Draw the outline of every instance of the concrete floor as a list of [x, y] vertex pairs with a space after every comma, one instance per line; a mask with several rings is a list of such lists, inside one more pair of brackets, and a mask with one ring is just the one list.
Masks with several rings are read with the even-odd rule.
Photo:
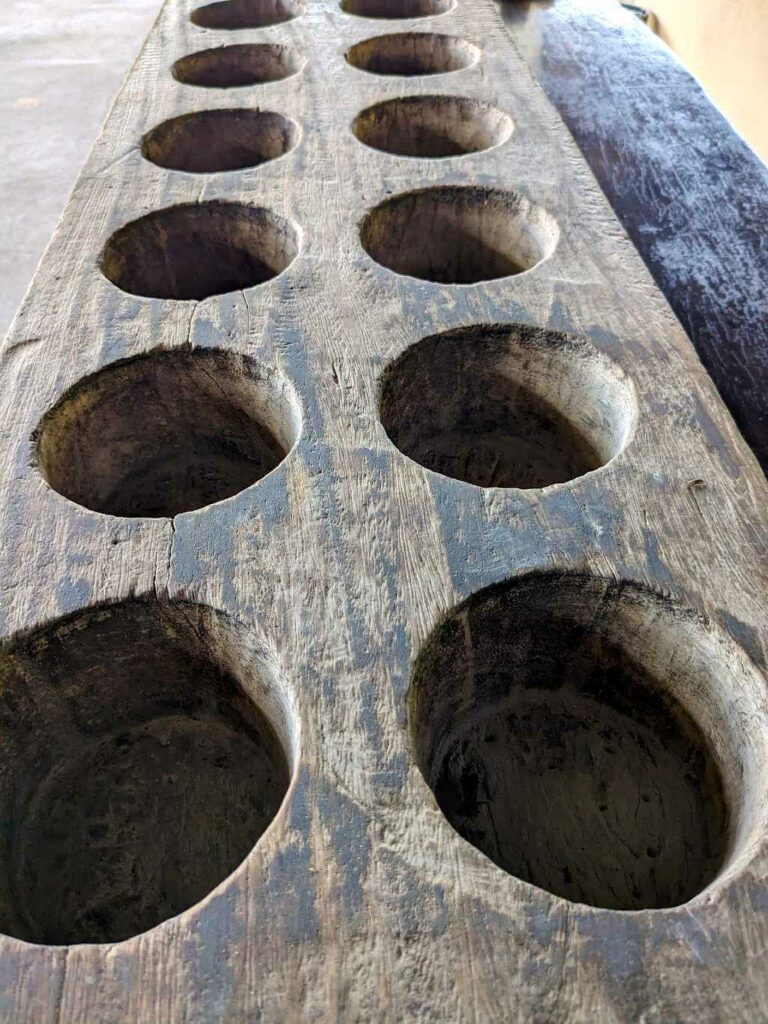
[[0, 338], [4, 337], [62, 211], [81, 166], [90, 149], [125, 74], [134, 59], [162, 4], [159, 0], [31, 0], [5, 0], [0, 9], [0, 150], [3, 156], [0, 171]]

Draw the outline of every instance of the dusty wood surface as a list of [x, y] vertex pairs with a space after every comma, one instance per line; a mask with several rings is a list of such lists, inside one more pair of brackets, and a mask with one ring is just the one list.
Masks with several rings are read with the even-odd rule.
[[[2, 352], [0, 504], [3, 849], [0, 859], [0, 1017], [11, 1022], [330, 1020], [765, 1020], [768, 713], [765, 690], [766, 479], [562, 124], [513, 47], [491, 0], [412, 21], [362, 19], [315, 0], [302, 16], [274, 27], [225, 32], [191, 24], [192, 2], [170, 0], [114, 107]], [[441, 160], [400, 156], [361, 144], [350, 127], [361, 112], [390, 98], [450, 94], [494, 106], [515, 128], [499, 146]], [[168, 170], [142, 157], [141, 138], [170, 117], [233, 106], [273, 111], [268, 140], [286, 155], [243, 170], [201, 175]], [[180, 84], [169, 69], [182, 56], [228, 42], [291, 45], [300, 57], [269, 51], [277, 75], [306, 61], [301, 72], [271, 83], [224, 90]], [[403, 30], [465, 36], [479, 49], [410, 41], [394, 76], [371, 75], [345, 63], [344, 51], [370, 37]], [[473, 142], [454, 106], [441, 144], [472, 149], [506, 123], [486, 107]], [[435, 137], [368, 114], [362, 124], [401, 144], [432, 147]], [[238, 867], [255, 800], [268, 821], [289, 772], [291, 785], [269, 828]], [[462, 67], [442, 77], [413, 76], [413, 62], [437, 57]], [[135, 219], [178, 204], [171, 221], [148, 220], [107, 241]], [[160, 348], [184, 353], [172, 377], [167, 355], [134, 358]], [[506, 416], [521, 416], [520, 443], [504, 434]], [[438, 184], [445, 190], [398, 201], [397, 194]], [[216, 504], [164, 517], [189, 499]], [[130, 295], [104, 275], [160, 296]], [[212, 207], [216, 199], [258, 208]]]
[[684, 327], [764, 471], [768, 468], [768, 291], [768, 254], [764, 226], [768, 213], [768, 169], [710, 101], [703, 89], [657, 37], [619, 4], [602, 0], [539, 0], [498, 4], [509, 30], [531, 69], [569, 128], [624, 227]]

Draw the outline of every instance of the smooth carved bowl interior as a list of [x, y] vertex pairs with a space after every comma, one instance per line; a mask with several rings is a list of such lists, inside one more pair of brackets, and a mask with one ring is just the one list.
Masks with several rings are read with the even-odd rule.
[[363, 247], [376, 262], [397, 273], [444, 284], [465, 285], [508, 277], [530, 270], [554, 252], [560, 233], [553, 216], [517, 192], [476, 186], [439, 186], [400, 194], [386, 200], [369, 212], [361, 223], [360, 236]]
[[235, 44], [202, 50], [182, 57], [172, 65], [172, 74], [177, 81], [189, 85], [211, 88], [228, 88], [249, 86], [284, 80], [302, 70], [304, 62], [295, 49], [287, 45], [250, 43], [252, 44]]
[[373, 74], [388, 76], [413, 77], [442, 74], [463, 70], [472, 66], [479, 60], [481, 52], [478, 47], [466, 40], [455, 36], [421, 32], [389, 34], [365, 40], [351, 47], [346, 54], [346, 61], [360, 70]]
[[4, 824], [0, 858], [0, 931], [26, 941], [49, 944], [113, 942], [134, 936], [193, 906], [224, 880], [247, 856], [275, 816], [287, 792], [295, 759], [296, 731], [291, 701], [270, 657], [242, 626], [205, 607], [136, 601], [86, 611], [42, 628], [0, 653], [1, 808]]
[[38, 467], [51, 487], [74, 502], [93, 511], [119, 516], [169, 517], [226, 499], [256, 482], [280, 464], [299, 436], [301, 419], [298, 402], [288, 384], [276, 373], [250, 357], [217, 349], [161, 349], [110, 365], [89, 376], [67, 391], [40, 423], [35, 438]]
[[146, 297], [181, 300], [198, 300], [263, 284], [282, 273], [292, 262], [299, 250], [299, 233], [289, 221], [268, 209], [239, 203], [216, 200], [207, 202], [183, 204], [155, 211], [127, 224], [112, 235], [101, 253], [100, 266], [106, 278], [125, 292]]
[[258, 29], [287, 22], [303, 14], [305, 9], [303, 0], [217, 0], [217, 2], [204, 5], [194, 10], [190, 17], [193, 24], [205, 28], [223, 30]]
[[280, 157], [291, 151], [298, 142], [299, 130], [295, 122], [281, 114], [253, 109], [216, 109], [185, 114], [163, 122], [144, 135], [141, 146], [142, 155], [148, 160], [163, 168], [194, 173], [215, 173], [254, 167]]
[[677, 906], [692, 899], [728, 868], [734, 870], [748, 858], [765, 823], [766, 749], [764, 684], [759, 673], [732, 641], [699, 617], [639, 587], [586, 576], [553, 573], [524, 576], [479, 593], [453, 612], [434, 632], [418, 657], [409, 697], [409, 722], [417, 761], [445, 816], [458, 833], [508, 873], [565, 899], [604, 908], [634, 910]]
[[424, 338], [387, 367], [381, 381], [380, 418], [389, 437], [400, 451], [429, 470], [482, 487], [537, 488], [562, 483], [604, 466], [625, 448], [636, 420], [636, 401], [633, 387], [621, 369], [584, 339], [520, 325], [477, 325]]
[[443, 158], [474, 153], [502, 144], [511, 136], [513, 128], [511, 118], [492, 105], [475, 99], [442, 95], [402, 97], [385, 101], [364, 110], [353, 122], [353, 132], [360, 141], [372, 148], [396, 155], [420, 158]]
[[403, 19], [436, 16], [446, 13], [453, 9], [456, 0], [341, 0], [341, 9], [346, 13], [361, 17], [384, 19]]

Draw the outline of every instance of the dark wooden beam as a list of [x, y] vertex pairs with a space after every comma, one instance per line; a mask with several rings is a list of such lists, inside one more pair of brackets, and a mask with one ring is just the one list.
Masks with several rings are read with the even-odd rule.
[[668, 49], [640, 20], [611, 0], [550, 0], [550, 2], [501, 3], [505, 24], [542, 87], [566, 123], [622, 223], [692, 341], [741, 430], [766, 470], [768, 455], [768, 169], [719, 112], [699, 84]]

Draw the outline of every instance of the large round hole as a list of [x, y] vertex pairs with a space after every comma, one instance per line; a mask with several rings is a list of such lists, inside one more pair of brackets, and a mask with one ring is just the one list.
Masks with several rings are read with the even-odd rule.
[[304, 13], [304, 3], [300, 0], [217, 0], [217, 2], [204, 5], [194, 10], [190, 16], [192, 22], [199, 27], [222, 30], [257, 29], [290, 21]]
[[274, 373], [249, 357], [216, 349], [161, 350], [116, 363], [85, 378], [68, 391], [42, 420], [35, 437], [39, 469], [52, 488], [76, 503], [92, 510], [118, 516], [169, 517], [223, 500], [253, 484], [279, 464], [299, 437], [300, 413], [290, 387]]
[[397, 273], [440, 283], [466, 285], [515, 275], [531, 269], [553, 252], [560, 232], [552, 216], [516, 192], [473, 186], [441, 186], [400, 194], [385, 201], [368, 213], [361, 226], [361, 243], [373, 260]]
[[454, 36], [426, 33], [396, 33], [365, 40], [351, 47], [346, 54], [346, 61], [360, 70], [379, 75], [411, 77], [440, 74], [462, 70], [471, 67], [481, 57], [479, 48], [466, 40]]
[[763, 680], [737, 648], [705, 621], [638, 587], [588, 576], [546, 574], [526, 576], [479, 593], [451, 614], [430, 638], [418, 659], [409, 696], [410, 726], [418, 763], [445, 816], [458, 833], [511, 875], [570, 900], [606, 908], [632, 910], [677, 906], [697, 895], [738, 855], [747, 856], [762, 818], [765, 787], [765, 705]]
[[137, 600], [90, 610], [54, 623], [5, 648], [0, 657], [3, 685], [0, 697], [0, 801], [4, 826], [0, 857], [0, 931], [30, 942], [53, 944], [116, 942], [138, 934], [195, 905], [237, 868], [275, 817], [290, 785], [297, 740], [291, 700], [271, 657], [241, 625], [201, 606]]
[[230, 171], [259, 165], [284, 155], [296, 145], [299, 137], [299, 129], [293, 121], [282, 115], [272, 112], [244, 109], [217, 109], [186, 114], [163, 122], [143, 136], [141, 150], [146, 159], [164, 168], [195, 173], [210, 173]]
[[225, 88], [249, 86], [283, 80], [299, 72], [303, 66], [303, 61], [291, 46], [272, 44], [234, 44], [200, 51], [181, 57], [172, 65], [172, 74], [177, 81], [190, 85], [213, 88]]
[[416, 96], [385, 101], [364, 110], [353, 123], [353, 132], [360, 141], [373, 148], [392, 154], [410, 157], [441, 158], [473, 153], [501, 144], [510, 137], [513, 127], [509, 117], [492, 105], [479, 100], [441, 95], [433, 96]]
[[384, 19], [406, 19], [435, 16], [445, 14], [453, 8], [455, 0], [341, 0], [341, 9], [346, 13], [361, 17]]
[[127, 224], [112, 235], [102, 253], [100, 263], [103, 274], [116, 286], [131, 294], [164, 299], [195, 300], [259, 285], [274, 278], [288, 267], [298, 253], [299, 241], [297, 230], [284, 218], [264, 208], [231, 202], [212, 201], [179, 205], [153, 212]]
[[412, 346], [386, 370], [382, 380], [380, 416], [388, 436], [405, 455], [434, 472], [483, 487], [537, 488], [568, 481], [606, 464], [624, 448], [635, 422], [636, 406], [633, 388], [622, 371], [584, 339], [524, 326], [495, 325], [464, 328], [429, 337]]

